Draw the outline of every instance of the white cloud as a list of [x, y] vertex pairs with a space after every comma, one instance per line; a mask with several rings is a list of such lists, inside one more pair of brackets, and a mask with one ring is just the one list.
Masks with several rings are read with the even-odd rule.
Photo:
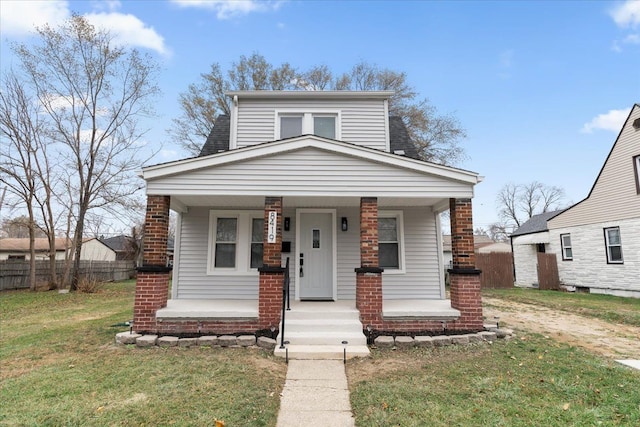
[[589, 122], [583, 125], [580, 133], [591, 133], [595, 130], [606, 130], [615, 132], [619, 132], [629, 114], [629, 109], [621, 109], [619, 110], [611, 110], [606, 113], [598, 115]]
[[61, 23], [71, 15], [67, 1], [58, 0], [42, 1], [32, 1], [2, 0], [0, 3], [0, 25], [2, 37], [13, 36], [19, 37], [28, 35], [33, 32], [36, 26], [41, 26], [48, 23], [53, 26]]
[[[95, 26], [106, 28], [113, 34], [117, 43], [125, 45], [150, 49], [164, 55], [169, 55], [170, 51], [164, 43], [164, 38], [152, 28], [133, 15], [116, 12], [122, 6], [119, 0], [108, 0], [99, 2], [91, 2], [94, 12], [83, 15]], [[56, 0], [40, 1], [32, 1], [0, 0], [0, 26], [3, 37], [19, 37], [29, 35], [38, 26], [49, 25], [56, 26], [62, 23], [71, 16], [69, 2]]]
[[160, 156], [165, 160], [173, 160], [177, 158], [178, 156], [178, 152], [174, 150], [167, 149], [164, 149], [160, 150]]
[[283, 1], [233, 0], [172, 0], [172, 2], [184, 8], [190, 7], [211, 10], [216, 12], [216, 17], [221, 20], [228, 19], [238, 16], [245, 15], [254, 12], [261, 12], [278, 9]]
[[134, 15], [111, 12], [109, 13], [93, 13], [84, 15], [94, 26], [105, 28], [112, 32], [115, 37], [115, 41], [119, 44], [136, 46], [153, 50], [163, 55], [167, 55], [171, 54], [164, 42], [164, 38], [156, 32], [153, 28], [148, 26]]
[[514, 65], [514, 59], [515, 53], [513, 49], [509, 49], [504, 51], [500, 53], [499, 58], [499, 68], [500, 70], [498, 74], [499, 78], [507, 79], [511, 77], [511, 70]]
[[634, 28], [640, 25], [640, 0], [629, 0], [619, 4], [610, 11], [610, 15], [618, 26], [622, 28]]

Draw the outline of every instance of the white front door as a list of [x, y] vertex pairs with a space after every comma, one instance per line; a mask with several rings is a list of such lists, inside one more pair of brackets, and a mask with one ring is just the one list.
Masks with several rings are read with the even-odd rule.
[[299, 219], [298, 269], [297, 273], [299, 282], [298, 293], [300, 300], [334, 300], [334, 216], [332, 212], [301, 212]]

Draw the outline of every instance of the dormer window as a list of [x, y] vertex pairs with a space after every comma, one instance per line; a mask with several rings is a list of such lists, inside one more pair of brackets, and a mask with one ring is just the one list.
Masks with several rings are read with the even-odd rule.
[[332, 139], [339, 139], [339, 116], [338, 112], [307, 112], [303, 113], [291, 112], [277, 112], [277, 122], [275, 139], [283, 139], [307, 134], [311, 134]]

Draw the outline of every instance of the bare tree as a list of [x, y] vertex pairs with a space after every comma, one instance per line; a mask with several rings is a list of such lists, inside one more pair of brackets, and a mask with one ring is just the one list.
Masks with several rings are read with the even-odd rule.
[[389, 107], [390, 114], [402, 117], [403, 121], [423, 160], [444, 164], [455, 164], [466, 157], [458, 142], [467, 135], [455, 116], [451, 114], [440, 114], [428, 99], [419, 99], [416, 91], [409, 84], [405, 73], [381, 68], [366, 62], [359, 62], [348, 72], [336, 77], [326, 65], [314, 65], [309, 70], [299, 73], [286, 62], [276, 69], [260, 54], [255, 53], [249, 57], [241, 56], [239, 61], [233, 63], [226, 79], [219, 64], [214, 64], [208, 74], [202, 74], [199, 82], [188, 87], [188, 91], [180, 95], [181, 116], [173, 121], [173, 126], [169, 131], [173, 139], [191, 154], [198, 155], [202, 145], [215, 125], [215, 118], [220, 114], [230, 114], [229, 100], [223, 95], [226, 90], [286, 90], [385, 90], [394, 91]]
[[37, 28], [38, 43], [31, 47], [22, 44], [13, 47], [20, 61], [26, 77], [35, 90], [39, 100], [46, 112], [52, 138], [63, 147], [65, 166], [73, 171], [73, 177], [68, 182], [77, 200], [74, 231], [74, 262], [71, 290], [75, 290], [78, 282], [80, 257], [86, 215], [91, 209], [127, 203], [129, 197], [139, 189], [134, 172], [145, 159], [141, 157], [142, 145], [138, 143], [146, 131], [139, 129], [139, 119], [152, 113], [152, 102], [160, 91], [154, 81], [158, 68], [154, 60], [136, 50], [114, 45], [111, 33], [107, 30], [94, 28], [84, 17], [74, 15], [59, 27], [53, 28], [47, 25]]
[[546, 185], [536, 181], [526, 184], [516, 184], [510, 183], [503, 186], [496, 198], [496, 204], [501, 222], [491, 225], [497, 234], [499, 232], [506, 233], [510, 228], [511, 232], [535, 215], [560, 209], [565, 196], [564, 190], [559, 187]]
[[31, 290], [36, 290], [35, 242], [37, 227], [34, 207], [36, 194], [40, 188], [40, 182], [36, 174], [35, 159], [42, 145], [43, 128], [36, 102], [31, 98], [18, 78], [14, 73], [8, 73], [3, 79], [0, 94], [0, 134], [2, 138], [2, 153], [0, 164], [0, 182], [4, 183], [9, 192], [13, 194], [26, 209], [27, 213], [25, 220], [29, 238], [30, 270], [29, 281]]

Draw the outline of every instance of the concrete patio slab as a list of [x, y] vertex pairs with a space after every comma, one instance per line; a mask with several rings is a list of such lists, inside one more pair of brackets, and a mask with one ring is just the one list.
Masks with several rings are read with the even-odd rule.
[[640, 370], [640, 360], [616, 360], [616, 362], [620, 363], [627, 366]]

